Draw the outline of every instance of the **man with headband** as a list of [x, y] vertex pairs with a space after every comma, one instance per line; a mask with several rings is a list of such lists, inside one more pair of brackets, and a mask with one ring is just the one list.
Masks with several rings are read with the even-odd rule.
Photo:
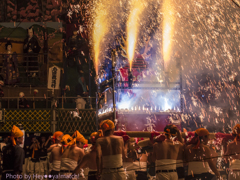
[[124, 151], [124, 145], [123, 138], [120, 136], [115, 136], [113, 135], [115, 126], [114, 127], [114, 123], [110, 120], [105, 120], [100, 123], [100, 127], [103, 131], [104, 137], [98, 139], [96, 143], [97, 153], [97, 162], [98, 174], [101, 175], [101, 180], [108, 180], [112, 179], [117, 180], [121, 180], [126, 179], [126, 175], [123, 168], [123, 158], [125, 158]]
[[[227, 147], [227, 152], [225, 154], [229, 159], [230, 163], [229, 168], [230, 171], [228, 175], [228, 180], [233, 180], [240, 179], [240, 124], [238, 124], [234, 126], [232, 135], [235, 137], [233, 142], [229, 143]], [[230, 158], [231, 156], [231, 160]]]
[[75, 169], [72, 174], [72, 175], [77, 174], [79, 174], [82, 168], [86, 168], [87, 167], [89, 168], [88, 179], [89, 180], [97, 180], [97, 172], [96, 153], [96, 141], [98, 138], [103, 136], [101, 130], [97, 131], [99, 132], [95, 132], [90, 135], [90, 139], [92, 144], [91, 151], [85, 155], [84, 156], [81, 162]]
[[[176, 164], [179, 152], [182, 146], [182, 139], [181, 134], [177, 127], [173, 125], [167, 125], [164, 129], [164, 131], [165, 135], [160, 135], [156, 137], [155, 142], [153, 146], [153, 160], [155, 161], [156, 175], [156, 179], [159, 180], [178, 180], [178, 175], [176, 169]], [[177, 137], [179, 142], [175, 143], [172, 139], [172, 138]]]
[[3, 150], [3, 169], [2, 180], [6, 180], [6, 179], [10, 180], [12, 179], [16, 180], [23, 179], [21, 174], [23, 169], [24, 157], [24, 151], [20, 146], [22, 143], [23, 145], [23, 133], [19, 128], [14, 125], [13, 126], [11, 132], [11, 144], [7, 145]]
[[209, 133], [207, 129], [203, 128], [200, 128], [195, 131], [195, 135], [191, 140], [185, 150], [185, 158], [187, 163], [188, 161], [188, 176], [184, 179], [187, 180], [195, 180], [202, 179], [202, 180], [206, 179], [206, 180], [214, 178], [214, 175], [209, 172], [211, 169], [219, 179], [220, 175], [216, 167], [213, 162], [211, 152], [209, 146], [207, 146], [209, 139]]
[[[61, 163], [61, 167], [60, 174], [65, 176], [62, 178], [61, 176], [61, 179], [69, 179], [72, 174], [74, 170], [81, 161], [84, 155], [84, 153], [83, 146], [89, 142], [83, 137], [84, 136], [77, 131], [73, 134], [73, 136], [72, 137], [68, 135], [66, 142], [65, 140], [65, 145], [67, 145], [62, 155]], [[83, 179], [81, 176], [80, 179]]]
[[62, 149], [61, 140], [63, 136], [63, 133], [60, 131], [56, 131], [58, 132], [55, 132], [53, 136], [53, 140], [54, 144], [49, 147], [47, 151], [50, 152], [51, 152], [49, 160], [50, 163], [52, 163], [52, 170], [50, 174], [51, 176], [55, 176], [59, 175], [61, 164], [61, 159]]

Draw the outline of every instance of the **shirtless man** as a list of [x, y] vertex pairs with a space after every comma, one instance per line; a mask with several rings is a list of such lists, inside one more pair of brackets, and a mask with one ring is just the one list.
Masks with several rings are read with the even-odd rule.
[[89, 153], [85, 154], [82, 160], [75, 169], [72, 174], [72, 175], [77, 174], [79, 174], [82, 168], [86, 168], [87, 167], [89, 168], [88, 179], [89, 180], [97, 180], [97, 169], [96, 156], [97, 158], [96, 149], [96, 141], [98, 138], [103, 136], [101, 131], [99, 131], [91, 134], [90, 137], [92, 144], [91, 151]]
[[54, 144], [50, 146], [47, 150], [49, 152], [51, 152], [49, 159], [49, 162], [52, 163], [52, 170], [50, 174], [51, 176], [55, 176], [59, 174], [60, 170], [61, 163], [61, 159], [62, 149], [61, 140], [63, 136], [63, 133], [59, 131], [58, 131], [56, 132], [55, 132], [53, 136], [53, 140]]
[[56, 131], [53, 136], [52, 139], [54, 144], [50, 146], [47, 150], [47, 152], [51, 152], [54, 147], [61, 146], [61, 140], [64, 134], [60, 131]]
[[[153, 147], [153, 160], [155, 161], [156, 177], [157, 180], [178, 180], [178, 176], [176, 170], [176, 162], [178, 157], [179, 151], [182, 145], [182, 138], [180, 132], [175, 125], [168, 125], [164, 128], [164, 131], [166, 138], [165, 140], [164, 135], [161, 135], [156, 138]], [[174, 143], [171, 139], [171, 138], [177, 136], [179, 142], [178, 143]]]
[[124, 151], [124, 145], [123, 138], [119, 136], [115, 136], [113, 135], [115, 126], [114, 127], [114, 123], [110, 120], [105, 120], [100, 123], [100, 127], [103, 131], [104, 137], [98, 139], [96, 143], [97, 153], [97, 164], [98, 174], [101, 175], [101, 180], [124, 180], [126, 179], [126, 175], [123, 168], [123, 158], [125, 158]]
[[74, 139], [70, 136], [68, 135], [64, 135], [67, 137], [63, 137], [66, 147], [62, 155], [61, 162], [61, 166], [60, 175], [65, 175], [60, 177], [62, 178], [60, 179], [68, 179], [69, 177], [73, 172], [77, 166], [81, 161], [84, 155], [83, 145], [87, 144], [87, 141], [77, 130], [72, 137], [76, 137]]
[[211, 151], [209, 147], [210, 146], [207, 146], [209, 139], [209, 131], [203, 128], [200, 128], [195, 131], [195, 137], [190, 141], [190, 145], [187, 146], [184, 152], [185, 156], [186, 162], [188, 162], [188, 175], [185, 179], [185, 180], [189, 180], [206, 179], [206, 180], [214, 178], [214, 174], [209, 173], [209, 170], [212, 170], [217, 177], [219, 179], [220, 175], [216, 167], [213, 162], [212, 157]]
[[240, 179], [240, 124], [238, 124], [234, 126], [233, 130], [233, 134], [235, 137], [234, 141], [228, 144], [226, 153], [224, 154], [227, 156], [226, 158], [232, 157], [232, 159], [228, 161], [230, 161], [230, 165], [229, 167], [230, 171], [228, 175], [228, 180], [233, 180]]

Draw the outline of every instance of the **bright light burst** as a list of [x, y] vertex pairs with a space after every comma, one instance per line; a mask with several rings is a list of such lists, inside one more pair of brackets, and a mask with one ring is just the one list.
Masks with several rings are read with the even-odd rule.
[[162, 6], [163, 18], [163, 56], [165, 67], [166, 68], [167, 68], [169, 63], [172, 50], [171, 48], [172, 44], [172, 39], [174, 32], [174, 25], [175, 21], [174, 16], [173, 3], [170, 2], [173, 0], [164, 0], [163, 7]]
[[139, 23], [138, 19], [139, 19], [144, 9], [144, 5], [142, 1], [141, 3], [142, 0], [132, 0], [131, 9], [130, 15], [129, 15], [127, 23], [127, 54], [129, 62], [130, 69], [131, 71], [132, 66], [133, 58], [134, 60], [135, 49], [137, 41], [137, 37], [139, 32]]
[[94, 60], [94, 64], [96, 73], [98, 76], [98, 68], [100, 60], [99, 61], [99, 56], [101, 49], [101, 43], [103, 43], [103, 39], [105, 35], [106, 35], [109, 28], [109, 19], [107, 9], [106, 11], [107, 0], [101, 0], [99, 1], [95, 1], [95, 8], [94, 6], [95, 11], [94, 16], [95, 14], [93, 21], [93, 33], [92, 31], [93, 38], [93, 42]]

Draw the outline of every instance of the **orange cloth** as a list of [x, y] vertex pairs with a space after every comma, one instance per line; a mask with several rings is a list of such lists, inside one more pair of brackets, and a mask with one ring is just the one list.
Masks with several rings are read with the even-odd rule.
[[13, 125], [11, 132], [11, 140], [14, 147], [16, 144], [15, 138], [22, 137], [23, 135], [23, 133], [17, 126]]
[[92, 143], [96, 143], [96, 141], [98, 138], [103, 136], [102, 130], [98, 130], [98, 132], [93, 132], [90, 136], [91, 141]]
[[198, 148], [200, 145], [200, 137], [206, 136], [209, 135], [209, 131], [207, 129], [203, 128], [200, 128], [195, 131], [195, 135], [196, 135], [198, 136], [194, 138], [197, 138], [197, 142], [196, 146], [193, 147], [193, 149], [198, 149]]
[[111, 130], [115, 128], [115, 127], [114, 123], [110, 120], [105, 120], [100, 123], [100, 127], [103, 131], [104, 132], [108, 130]]
[[74, 138], [76, 143], [76, 141], [78, 141], [83, 143], [84, 144], [88, 144], [88, 140], [86, 140], [82, 134], [80, 132], [76, 130], [74, 134], [73, 133], [72, 138]]
[[236, 143], [236, 141], [240, 141], [240, 124], [236, 124], [233, 129], [233, 134], [237, 135], [236, 136], [234, 140]]
[[60, 131], [56, 131], [53, 135], [53, 142], [55, 143], [56, 138], [57, 138], [63, 135], [64, 134]]
[[65, 145], [66, 146], [71, 145], [71, 143], [73, 139], [69, 134], [65, 134], [62, 138], [61, 141], [63, 145], [62, 146], [62, 153], [63, 153]]
[[34, 158], [35, 152], [36, 151], [39, 149], [36, 147], [33, 148], [32, 158]]

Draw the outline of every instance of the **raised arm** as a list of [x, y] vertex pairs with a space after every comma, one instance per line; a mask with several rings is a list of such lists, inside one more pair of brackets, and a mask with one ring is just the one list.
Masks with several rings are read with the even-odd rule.
[[84, 155], [84, 157], [82, 159], [82, 160], [74, 170], [72, 174], [73, 176], [72, 177], [75, 175], [80, 173], [81, 169], [87, 167], [88, 162], [90, 159], [90, 158], [89, 154], [88, 154]]
[[53, 148], [59, 146], [56, 144], [54, 144], [50, 146], [47, 150], [47, 152], [51, 152]]
[[206, 161], [208, 162], [209, 166], [213, 172], [214, 172], [218, 179], [220, 176], [220, 174], [217, 169], [215, 165], [214, 164], [213, 160], [212, 159], [210, 148], [206, 146], [205, 149]]

